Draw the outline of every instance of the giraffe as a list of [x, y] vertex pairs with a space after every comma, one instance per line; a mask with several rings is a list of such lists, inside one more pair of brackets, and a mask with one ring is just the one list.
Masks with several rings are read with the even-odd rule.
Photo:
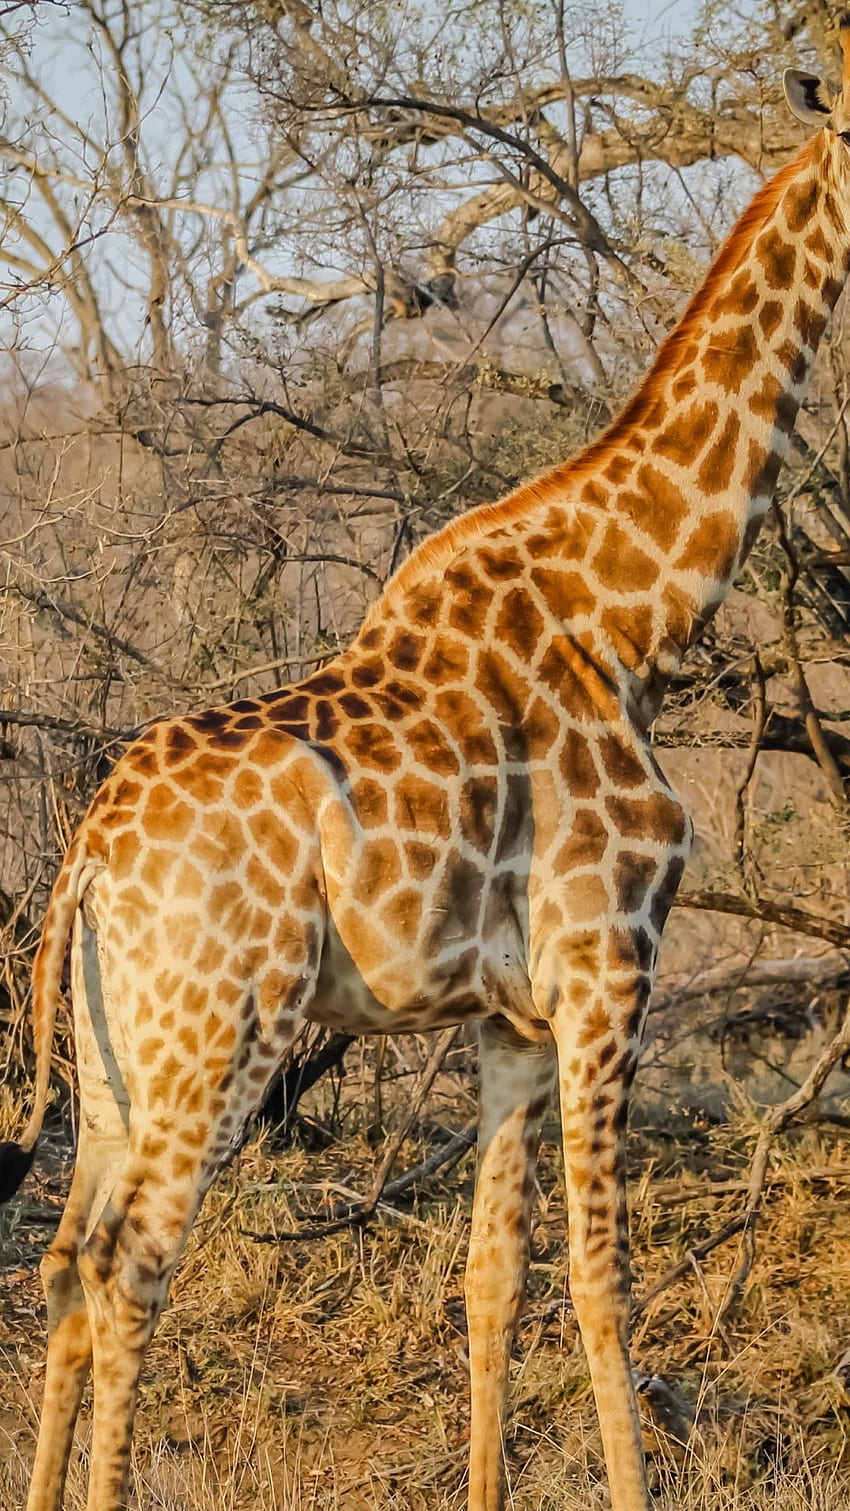
[[558, 1087], [568, 1208], [570, 1287], [597, 1403], [613, 1511], [648, 1511], [649, 1502], [628, 1348], [629, 1268], [624, 1146], [628, 1102], [661, 932], [689, 851], [691, 822], [653, 757], [647, 734], [671, 675], [728, 590], [768, 508], [815, 351], [850, 264], [850, 22], [842, 25], [843, 89], [834, 101], [816, 77], [791, 69], [784, 78], [790, 108], [817, 133], [754, 198], [620, 417], [581, 453], [496, 504], [477, 507], [419, 546], [387, 585], [349, 649], [290, 688], [157, 722], [128, 749], [94, 799], [58, 874], [34, 967], [35, 1109], [21, 1140], [0, 1148], [0, 1196], [11, 1196], [31, 1162], [46, 1103], [53, 1026], [68, 936], [81, 1100], [79, 1147], [68, 1204], [41, 1266], [50, 1323], [44, 1401], [27, 1511], [58, 1509], [84, 1381], [93, 1372], [94, 1410], [87, 1511], [117, 1511], [127, 1505], [131, 1437], [141, 1362], [201, 1200], [305, 1021], [363, 1033], [423, 1030], [480, 1019], [480, 1116], [477, 1180], [466, 1277], [471, 1389], [469, 1511], [498, 1511], [504, 1504], [503, 1442], [510, 1347], [525, 1287], [534, 1163], [545, 1108]]

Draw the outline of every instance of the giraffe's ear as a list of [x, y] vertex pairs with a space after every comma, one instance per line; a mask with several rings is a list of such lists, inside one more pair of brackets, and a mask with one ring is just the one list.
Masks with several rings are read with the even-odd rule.
[[805, 124], [820, 128], [825, 125], [832, 112], [833, 102], [826, 86], [819, 77], [796, 69], [788, 69], [784, 71], [783, 82], [786, 99], [793, 114]]

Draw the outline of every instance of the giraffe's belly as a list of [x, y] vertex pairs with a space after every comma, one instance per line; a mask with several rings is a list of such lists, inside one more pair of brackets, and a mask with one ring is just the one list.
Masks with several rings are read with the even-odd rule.
[[427, 929], [403, 951], [389, 949], [385, 938], [383, 955], [377, 949], [377, 942], [364, 925], [363, 932], [347, 931], [345, 939], [330, 915], [314, 995], [307, 1014], [312, 1020], [337, 1030], [358, 1033], [422, 1032], [472, 1019], [499, 1015], [508, 1019], [522, 1036], [535, 1042], [550, 1038], [549, 1024], [534, 1016], [523, 941], [517, 919], [512, 915], [486, 937], [467, 937], [436, 953], [427, 948]]

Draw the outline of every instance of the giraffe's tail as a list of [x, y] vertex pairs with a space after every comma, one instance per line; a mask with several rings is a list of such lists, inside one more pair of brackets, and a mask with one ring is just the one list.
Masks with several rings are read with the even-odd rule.
[[19, 1142], [0, 1142], [0, 1204], [8, 1200], [20, 1186], [32, 1163], [48, 1099], [53, 1038], [67, 944], [77, 907], [88, 879], [89, 859], [82, 836], [78, 836], [68, 851], [52, 891], [34, 964], [33, 979], [33, 1035], [36, 1057], [36, 1087], [34, 1109]]

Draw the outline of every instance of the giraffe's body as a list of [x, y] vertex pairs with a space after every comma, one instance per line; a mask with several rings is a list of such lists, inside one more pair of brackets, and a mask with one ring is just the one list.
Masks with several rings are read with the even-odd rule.
[[[54, 892], [34, 973], [39, 1101], [22, 1149], [33, 1147], [44, 1105], [55, 1001], [69, 931], [81, 1092], [81, 1142], [70, 1202], [44, 1266], [51, 1330], [44, 1413], [28, 1511], [56, 1511], [80, 1395], [93, 1353], [96, 1403], [88, 1511], [122, 1507], [140, 1362], [200, 1200], [306, 1019], [360, 1032], [420, 1030], [482, 1017], [479, 1174], [467, 1282], [473, 1406], [469, 1505], [475, 1511], [501, 1506], [501, 1438], [510, 1343], [524, 1286], [534, 1155], [546, 1102], [559, 1081], [570, 1217], [570, 1282], [599, 1405], [614, 1511], [642, 1511], [648, 1504], [627, 1348], [628, 1264], [623, 1145], [627, 1103], [660, 933], [689, 849], [690, 823], [652, 756], [645, 733], [681, 656], [723, 598], [768, 506], [814, 351], [847, 272], [850, 158], [834, 121], [754, 200], [624, 415], [581, 455], [497, 505], [474, 510], [418, 549], [383, 593], [350, 650], [294, 688], [157, 724], [127, 752], [96, 798], [68, 854]], [[18, 1146], [6, 1146], [6, 1195], [26, 1163]], [[809, 113], [823, 109], [800, 76]]]

